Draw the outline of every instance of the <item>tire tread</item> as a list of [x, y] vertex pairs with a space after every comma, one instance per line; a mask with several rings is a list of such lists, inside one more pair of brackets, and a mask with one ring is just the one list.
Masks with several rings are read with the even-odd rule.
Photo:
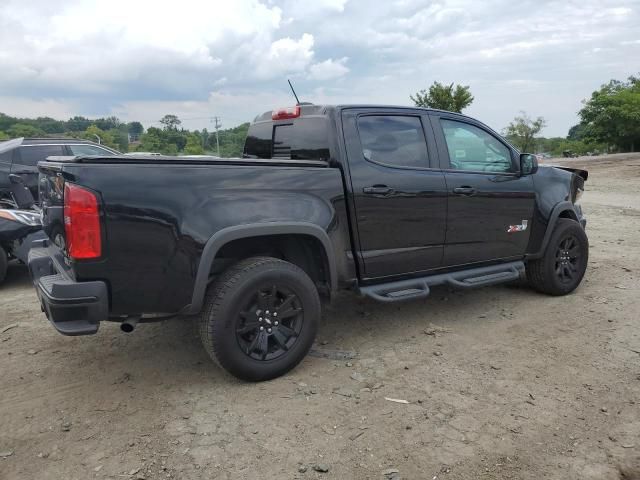
[[554, 296], [566, 295], [575, 289], [581, 282], [582, 276], [575, 287], [568, 290], [557, 286], [551, 277], [549, 279], [549, 263], [551, 260], [547, 255], [554, 254], [553, 247], [557, 242], [559, 237], [569, 229], [576, 228], [581, 232], [586, 250], [583, 254], [585, 255], [585, 268], [588, 261], [588, 240], [581, 226], [575, 220], [564, 218], [559, 218], [552, 234], [546, 249], [542, 258], [532, 260], [527, 263], [526, 271], [527, 279], [531, 287], [541, 293]]
[[[286, 268], [298, 275], [302, 275], [308, 278], [305, 272], [294, 264], [272, 257], [251, 257], [240, 261], [227, 269], [208, 287], [204, 301], [204, 307], [200, 315], [198, 322], [199, 335], [207, 353], [218, 366], [227, 371], [233, 370], [232, 366], [227, 364], [224, 356], [219, 353], [219, 347], [216, 343], [216, 330], [221, 322], [223, 316], [222, 312], [224, 299], [231, 292], [238, 288], [239, 283], [251, 276], [253, 271], [270, 265], [279, 269]], [[314, 287], [318, 309], [320, 304], [317, 292]]]

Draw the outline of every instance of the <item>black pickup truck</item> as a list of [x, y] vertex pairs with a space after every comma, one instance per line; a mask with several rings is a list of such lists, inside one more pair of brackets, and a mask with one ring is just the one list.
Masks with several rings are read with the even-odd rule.
[[300, 105], [259, 115], [250, 127], [242, 159], [114, 156], [50, 157], [40, 164], [39, 194], [48, 238], [30, 252], [29, 267], [43, 309], [56, 330], [67, 335], [95, 334], [101, 321], [120, 321], [122, 330], [131, 332], [137, 323], [185, 315], [198, 315], [202, 342], [213, 359], [232, 374], [246, 380], [266, 380], [283, 374], [299, 363], [313, 344], [321, 314], [321, 299], [329, 299], [337, 289], [350, 289], [384, 303], [426, 297], [435, 284], [467, 289], [527, 278], [534, 289], [553, 295], [570, 294], [580, 283], [587, 267], [588, 249], [584, 217], [578, 203], [588, 172], [538, 165], [534, 155], [521, 154], [490, 128], [472, 118], [443, 111], [404, 107]]

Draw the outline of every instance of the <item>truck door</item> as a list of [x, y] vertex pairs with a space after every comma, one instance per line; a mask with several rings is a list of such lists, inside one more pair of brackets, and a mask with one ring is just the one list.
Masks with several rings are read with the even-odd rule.
[[444, 253], [444, 265], [451, 266], [523, 256], [528, 243], [535, 201], [533, 176], [520, 176], [517, 155], [502, 139], [480, 123], [464, 117], [444, 114], [432, 114], [431, 118], [448, 189], [448, 212], [446, 241]]
[[407, 109], [367, 109], [344, 109], [342, 113], [343, 126], [353, 198], [358, 259], [365, 278], [377, 278], [431, 270], [441, 266], [445, 236], [446, 214], [446, 186], [443, 173], [437, 165], [436, 152], [428, 117], [424, 111]]

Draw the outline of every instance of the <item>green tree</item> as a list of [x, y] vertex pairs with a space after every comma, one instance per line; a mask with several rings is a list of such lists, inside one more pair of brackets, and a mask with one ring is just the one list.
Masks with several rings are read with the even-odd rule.
[[80, 136], [85, 139], [90, 140], [97, 143], [99, 138], [101, 144], [117, 150], [127, 150], [123, 149], [114, 136], [113, 132], [117, 132], [118, 131], [111, 130], [105, 131], [99, 128], [95, 125], [90, 125]]
[[612, 80], [593, 93], [590, 99], [583, 102], [584, 106], [579, 113], [585, 132], [585, 137], [611, 146], [620, 151], [634, 151], [640, 148], [640, 78], [632, 76], [625, 82]]
[[116, 116], [109, 116], [111, 117], [101, 118], [95, 119], [92, 123], [102, 130], [104, 131], [108, 130], [117, 129], [123, 124]]
[[9, 128], [7, 132], [10, 136], [15, 138], [22, 137], [40, 137], [45, 136], [45, 132], [42, 130], [31, 125], [26, 124], [22, 123], [16, 123]]
[[147, 152], [162, 153], [166, 148], [166, 143], [163, 138], [162, 134], [163, 134], [162, 130], [155, 127], [151, 127], [140, 137], [140, 144], [137, 150]]
[[89, 127], [90, 127], [93, 121], [84, 117], [80, 116], [76, 116], [69, 119], [66, 123], [66, 131], [75, 132], [85, 131]]
[[0, 131], [7, 131], [9, 127], [15, 123], [19, 120], [15, 118], [7, 115], [3, 113], [0, 113]]
[[10, 138], [9, 135], [4, 132], [0, 131], [0, 141], [4, 141], [9, 139]]
[[469, 86], [457, 85], [453, 83], [449, 85], [444, 85], [436, 81], [430, 86], [428, 90], [421, 90], [414, 95], [409, 96], [416, 106], [438, 109], [460, 113], [473, 102], [474, 98], [471, 93]]
[[144, 128], [142, 124], [141, 123], [137, 121], [132, 121], [134, 122], [129, 122], [127, 125], [127, 132], [131, 135], [140, 135], [144, 132]]
[[166, 130], [177, 130], [177, 128], [181, 125], [181, 121], [179, 119], [176, 115], [168, 114], [158, 121], [164, 126], [165, 131]]
[[128, 149], [129, 139], [126, 130], [127, 129], [119, 128], [117, 129], [113, 129], [106, 131], [112, 135], [114, 144], [116, 145], [116, 149], [122, 152], [126, 152]]
[[547, 124], [542, 116], [534, 120], [529, 117], [523, 110], [520, 115], [515, 117], [515, 118], [506, 128], [504, 132], [505, 136], [522, 152], [535, 152], [536, 142], [535, 138]]
[[193, 133], [188, 135], [186, 143], [184, 150], [184, 153], [188, 155], [200, 155], [204, 154], [204, 150], [202, 146], [202, 141], [200, 135], [196, 134], [197, 133]]
[[586, 130], [586, 125], [582, 123], [573, 126], [568, 130], [567, 139], [572, 140], [581, 140], [585, 138]]

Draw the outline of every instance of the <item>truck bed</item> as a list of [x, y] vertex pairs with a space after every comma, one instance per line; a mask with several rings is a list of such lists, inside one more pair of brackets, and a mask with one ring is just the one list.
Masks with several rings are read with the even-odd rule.
[[282, 226], [287, 223], [312, 225], [331, 239], [343, 263], [349, 262], [350, 245], [341, 169], [331, 167], [324, 161], [273, 159], [233, 159], [144, 156], [76, 157], [51, 157], [39, 163], [41, 174], [41, 197], [45, 204], [43, 228], [51, 239], [64, 234], [62, 183], [72, 183], [91, 190], [99, 197], [103, 232], [103, 253], [99, 259], [71, 262], [76, 281], [100, 280], [109, 284], [110, 314], [175, 313], [192, 304], [196, 277], [206, 245], [218, 233], [256, 224], [266, 227]]

